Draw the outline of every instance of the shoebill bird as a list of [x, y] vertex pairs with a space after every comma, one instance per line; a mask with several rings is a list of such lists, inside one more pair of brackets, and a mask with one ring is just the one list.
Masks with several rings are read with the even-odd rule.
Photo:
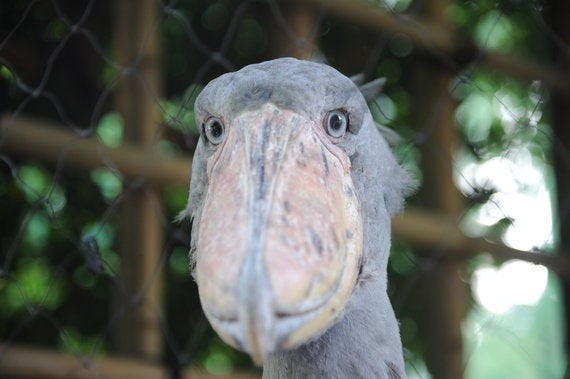
[[[387, 295], [387, 262], [389, 253], [391, 215], [401, 207], [409, 182], [408, 177], [395, 160], [386, 141], [373, 120], [362, 92], [353, 81], [327, 65], [287, 58], [283, 58], [246, 67], [236, 72], [225, 74], [209, 83], [197, 98], [195, 105], [196, 120], [202, 131], [193, 162], [189, 202], [182, 215], [192, 218], [191, 259], [203, 309], [213, 328], [226, 343], [249, 354], [256, 363], [263, 364], [265, 378], [404, 378], [405, 374], [398, 324]], [[364, 87], [365, 94], [373, 89], [373, 85]]]

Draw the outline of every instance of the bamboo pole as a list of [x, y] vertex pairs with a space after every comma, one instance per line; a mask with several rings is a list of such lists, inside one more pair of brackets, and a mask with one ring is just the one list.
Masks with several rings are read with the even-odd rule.
[[[0, 346], [0, 377], [18, 379], [63, 379], [67, 378], [88, 379], [102, 378], [111, 379], [163, 379], [171, 377], [167, 368], [146, 362], [126, 358], [106, 357], [93, 357], [69, 354], [46, 349], [20, 346]], [[220, 378], [235, 379], [253, 379], [260, 378], [260, 375], [253, 372], [233, 372], [227, 375], [218, 376], [196, 367], [183, 369], [181, 379], [216, 379]]]
[[[554, 133], [553, 155], [558, 201], [557, 207], [559, 235], [559, 244], [561, 249], [570, 249], [570, 178], [568, 174], [570, 169], [570, 89], [554, 89], [550, 95], [552, 128]], [[566, 0], [554, 0], [549, 3], [551, 27], [559, 41], [552, 41], [552, 61], [568, 73], [570, 72], [570, 56], [568, 48], [570, 44], [570, 24], [567, 19], [570, 12], [570, 3]], [[567, 357], [570, 355], [570, 275], [564, 275], [561, 279], [564, 296], [565, 317], [566, 325], [565, 345]], [[570, 375], [570, 370], [567, 370], [565, 378]], [[565, 256], [569, 258], [567, 250]]]
[[[118, 352], [151, 361], [160, 360], [162, 353], [162, 335], [160, 323], [162, 312], [162, 269], [161, 254], [163, 247], [163, 231], [160, 223], [161, 201], [157, 190], [149, 186], [126, 191], [121, 206], [121, 218], [119, 228], [119, 252], [121, 258], [119, 284], [114, 294], [112, 316], [118, 316], [114, 325], [114, 342]], [[155, 25], [157, 18], [157, 2], [153, 0], [119, 0], [114, 3], [115, 29], [114, 39], [118, 63], [127, 69], [126, 74], [118, 84], [115, 96], [116, 109], [121, 113], [125, 126], [125, 142], [139, 146], [146, 151], [152, 151], [155, 142], [159, 120], [156, 101], [161, 89], [159, 62], [159, 31]]]
[[314, 10], [302, 4], [297, 4], [292, 6], [289, 10], [288, 18], [296, 39], [293, 43], [293, 51], [291, 52], [291, 56], [301, 59], [309, 59], [317, 52], [317, 45], [314, 37], [315, 19], [316, 19]]
[[[453, 179], [453, 154], [459, 138], [454, 123], [454, 102], [449, 92], [453, 73], [440, 67], [435, 67], [424, 61], [416, 67], [416, 78], [414, 90], [416, 125], [427, 138], [420, 147], [422, 151], [422, 160], [421, 165], [423, 181], [419, 196], [421, 204], [451, 219], [457, 219], [463, 209], [462, 198], [455, 186]], [[439, 259], [437, 265], [425, 272], [420, 281], [420, 298], [423, 302], [419, 330], [426, 344], [425, 357], [426, 364], [434, 379], [459, 379], [463, 377], [463, 351], [462, 322], [465, 310], [466, 292], [465, 284], [460, 277], [464, 262], [458, 259], [443, 260]], [[443, 26], [447, 25], [445, 11], [449, 0], [431, 0], [424, 3], [423, 14], [434, 24]], [[438, 249], [431, 248], [425, 253], [436, 257], [443, 251], [452, 256], [461, 254], [459, 250], [451, 250], [449, 245], [440, 245]]]
[[[97, 168], [107, 168], [111, 167], [123, 177], [147, 183], [156, 188], [168, 185], [177, 185], [188, 187], [192, 156], [179, 154], [174, 156], [166, 156], [154, 151], [149, 152], [139, 147], [126, 145], [116, 148], [108, 148], [94, 138], [82, 138], [69, 131], [62, 125], [34, 118], [20, 116], [15, 118], [8, 115], [0, 118], [0, 152], [24, 159], [34, 159], [53, 166], [59, 165], [64, 170], [76, 170], [82, 172]], [[395, 216], [393, 220], [393, 231], [395, 236], [429, 253], [431, 248], [438, 248], [438, 256], [442, 259], [466, 259], [481, 252], [486, 252], [499, 259], [518, 259], [542, 265], [562, 275], [570, 275], [570, 258], [563, 252], [540, 253], [523, 251], [508, 247], [499, 242], [493, 242], [483, 238], [472, 238], [465, 236], [457, 226], [457, 219], [426, 208], [407, 207], [405, 213]], [[457, 251], [461, 254], [450, 255], [448, 251]]]
[[405, 213], [395, 216], [392, 221], [392, 228], [395, 238], [408, 242], [418, 249], [418, 253], [428, 257], [436, 258], [442, 261], [463, 261], [482, 253], [491, 255], [495, 259], [503, 261], [515, 259], [544, 266], [563, 277], [570, 276], [570, 260], [565, 253], [558, 251], [544, 252], [519, 250], [505, 245], [499, 241], [494, 241], [481, 237], [468, 237], [457, 226], [457, 218], [425, 208], [415, 207], [407, 207]]
[[191, 156], [187, 155], [167, 156], [156, 151], [156, 149], [146, 150], [133, 144], [124, 144], [120, 147], [112, 148], [106, 146], [94, 137], [89, 138], [80, 136], [70, 131], [65, 126], [52, 122], [30, 117], [6, 115], [0, 118], [0, 151], [23, 158], [34, 159], [50, 165], [82, 172], [97, 168], [109, 168], [124, 178], [130, 181], [136, 180], [154, 187], [162, 186], [169, 184], [187, 186], [189, 181], [191, 166]]
[[447, 26], [432, 20], [412, 17], [405, 14], [391, 13], [379, 7], [373, 2], [367, 2], [360, 0], [307, 0], [302, 2], [315, 7], [327, 9], [331, 14], [340, 19], [379, 32], [385, 31], [404, 34], [413, 41], [415, 46], [429, 53], [443, 54], [448, 58], [455, 59], [459, 69], [466, 63], [475, 58], [479, 59], [478, 64], [502, 74], [526, 81], [540, 80], [548, 86], [555, 88], [570, 88], [570, 79], [566, 73], [553, 67], [526, 59], [517, 55], [495, 51], [487, 50], [478, 46], [466, 36], [462, 36], [456, 31]]
[[289, 56], [301, 59], [313, 59], [319, 53], [316, 39], [315, 38], [315, 33], [318, 29], [315, 9], [301, 2], [273, 2], [269, 4], [276, 19], [268, 24], [268, 32], [274, 42], [269, 47], [269, 57], [280, 57]]

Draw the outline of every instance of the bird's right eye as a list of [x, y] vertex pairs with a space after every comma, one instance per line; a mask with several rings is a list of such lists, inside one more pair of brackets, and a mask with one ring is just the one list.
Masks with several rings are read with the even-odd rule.
[[225, 133], [225, 129], [224, 125], [221, 120], [215, 117], [211, 117], [205, 121], [205, 122], [202, 126], [204, 136], [211, 144], [216, 145], [222, 142], [224, 138]]
[[325, 118], [325, 128], [328, 134], [332, 137], [336, 139], [340, 138], [344, 135], [348, 128], [349, 123], [348, 116], [345, 111], [339, 109], [328, 112]]

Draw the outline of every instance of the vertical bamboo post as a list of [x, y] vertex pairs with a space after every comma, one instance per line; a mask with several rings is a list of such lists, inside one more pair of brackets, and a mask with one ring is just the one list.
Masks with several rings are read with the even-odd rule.
[[314, 34], [316, 18], [316, 12], [314, 8], [300, 2], [294, 2], [290, 3], [282, 2], [284, 19], [286, 22], [286, 28], [281, 24], [270, 25], [272, 37], [277, 43], [270, 47], [270, 54], [277, 57], [288, 56], [294, 57], [300, 59], [310, 59], [318, 52]]
[[[417, 124], [426, 136], [422, 149], [422, 162], [423, 184], [419, 195], [423, 205], [436, 210], [453, 218], [458, 216], [462, 209], [462, 201], [453, 181], [453, 153], [458, 138], [454, 122], [454, 102], [449, 91], [452, 73], [428, 59], [421, 62], [422, 66], [418, 67], [415, 85], [415, 112], [418, 118]], [[461, 327], [464, 312], [465, 286], [460, 277], [461, 263], [454, 259], [434, 262], [433, 269], [427, 271], [422, 280], [421, 287], [423, 291], [425, 305], [422, 309], [421, 332], [426, 342], [425, 358], [427, 366], [435, 379], [458, 379], [463, 377], [463, 353]], [[449, 0], [432, 0], [425, 3], [425, 16], [435, 23], [446, 24], [445, 11]], [[442, 241], [442, 248], [445, 248], [445, 241]]]
[[[557, 186], [560, 246], [560, 251], [570, 252], [570, 178], [567, 174], [570, 170], [570, 163], [568, 159], [570, 155], [570, 88], [554, 89], [551, 93], [552, 125], [554, 136], [553, 156]], [[552, 50], [552, 61], [563, 72], [570, 72], [570, 59], [567, 54], [566, 48], [570, 43], [570, 24], [567, 17], [570, 13], [570, 2], [566, 0], [552, 0], [549, 4], [550, 17], [552, 30], [564, 45], [564, 48], [553, 43]], [[566, 318], [566, 355], [570, 354], [570, 277], [561, 277], [564, 294]], [[566, 376], [570, 375], [567, 371]]]
[[297, 41], [293, 45], [292, 56], [301, 59], [309, 59], [316, 51], [316, 44], [314, 38], [313, 32], [315, 25], [315, 13], [313, 9], [303, 4], [298, 4], [291, 7], [289, 14], [289, 21], [292, 28], [297, 37]]
[[[162, 284], [160, 258], [163, 242], [163, 235], [156, 208], [160, 203], [159, 194], [155, 189], [145, 185], [130, 191], [127, 182], [125, 197], [121, 204], [119, 235], [120, 270], [119, 285], [115, 292], [113, 316], [117, 317], [114, 333], [115, 345], [119, 353], [153, 361], [160, 358], [162, 349], [162, 338], [159, 321], [160, 317]], [[116, 108], [124, 119], [124, 142], [138, 146], [150, 152], [154, 143], [158, 121], [157, 109], [155, 97], [160, 91], [159, 46], [159, 35], [155, 26], [157, 1], [152, 0], [119, 0], [114, 3], [115, 48], [118, 61], [126, 69], [125, 75], [118, 85], [115, 95]]]

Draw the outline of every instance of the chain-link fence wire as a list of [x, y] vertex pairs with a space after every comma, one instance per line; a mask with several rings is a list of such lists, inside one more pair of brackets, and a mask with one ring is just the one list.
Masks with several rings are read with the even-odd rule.
[[[568, 64], [570, 46], [551, 24], [550, 3], [534, 1], [471, 2], [451, 1], [440, 6], [438, 17], [435, 2], [398, 0], [372, 2], [380, 12], [418, 31], [420, 42], [404, 33], [373, 30], [330, 10], [339, 2], [288, 3], [276, 1], [156, 1], [157, 14], [144, 25], [143, 37], [133, 60], [124, 65], [117, 58], [117, 20], [113, 21], [114, 2], [101, 0], [69, 1], [4, 1], [0, 6], [0, 64], [2, 128], [0, 139], [2, 215], [1, 219], [0, 324], [1, 333], [0, 370], [10, 352], [22, 345], [44, 347], [74, 354], [78, 361], [117, 354], [113, 335], [123, 315], [139, 305], [153, 281], [164, 280], [161, 303], [148, 311], [158, 320], [162, 349], [159, 360], [175, 378], [188, 365], [216, 375], [251, 369], [250, 358], [226, 346], [214, 334], [201, 312], [196, 289], [188, 270], [189, 226], [171, 222], [184, 206], [189, 188], [178, 183], [161, 185], [158, 191], [147, 185], [148, 164], [133, 178], [121, 174], [123, 168], [108, 151], [125, 145], [124, 116], [116, 111], [117, 88], [134, 77], [152, 100], [160, 119], [152, 133], [152, 148], [140, 146], [141, 156], [149, 165], [156, 155], [189, 158], [199, 136], [192, 112], [193, 101], [205, 83], [223, 73], [270, 58], [287, 55], [304, 55], [330, 64], [349, 76], [361, 73], [368, 79], [387, 77], [386, 89], [369, 105], [376, 120], [400, 133], [402, 140], [395, 148], [398, 157], [420, 183], [420, 194], [408, 201], [411, 208], [434, 207], [421, 185], [440, 180], [426, 177], [425, 165], [449, 166], [460, 209], [445, 216], [455, 222], [446, 225], [450, 238], [420, 248], [415, 241], [395, 238], [389, 269], [390, 293], [401, 327], [409, 377], [428, 377], [424, 356], [434, 348], [424, 334], [421, 314], [428, 308], [425, 279], [448, 261], [450, 240], [458, 228], [470, 236], [542, 255], [557, 248], [556, 226], [568, 223], [569, 201], [563, 193], [556, 209], [554, 159], [559, 159], [558, 176], [570, 167], [568, 141], [558, 141], [552, 132], [550, 111], [551, 83], [515, 79], [488, 64], [486, 51], [509, 52], [525, 61], [548, 61], [553, 54]], [[449, 284], [465, 286], [462, 321], [464, 369], [470, 377], [562, 377], [565, 368], [563, 295], [557, 276], [543, 266], [517, 261], [504, 262], [483, 251], [476, 251], [458, 264], [461, 281], [451, 280]], [[164, 243], [144, 284], [134, 293], [124, 282], [119, 246], [123, 202], [135, 192], [151, 200], [153, 213], [164, 233]], [[70, 137], [53, 159], [43, 160], [41, 154], [18, 154], [8, 136], [24, 125], [62, 130]], [[455, 30], [477, 44], [477, 49], [466, 43], [467, 58], [430, 40], [440, 26]], [[92, 142], [102, 164], [78, 170], [67, 153], [87, 139]], [[143, 72], [147, 64], [159, 64], [162, 88], [154, 88]], [[160, 40], [159, 62], [148, 62], [144, 52], [152, 37]], [[445, 117], [453, 128], [452, 146], [438, 135]], [[430, 99], [430, 109], [419, 107], [417, 99]], [[124, 304], [109, 301], [122, 290]], [[27, 135], [22, 145], [33, 142], [35, 135]], [[441, 77], [440, 81], [425, 80], [428, 75]], [[440, 24], [442, 12], [449, 25]]]

